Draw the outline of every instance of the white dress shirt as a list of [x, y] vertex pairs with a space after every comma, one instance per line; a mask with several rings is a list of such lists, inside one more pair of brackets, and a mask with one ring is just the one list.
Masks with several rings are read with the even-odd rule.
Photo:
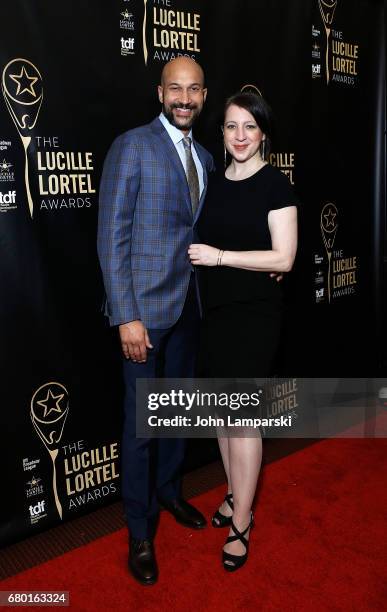
[[[183, 143], [184, 133], [170, 123], [163, 113], [160, 113], [159, 118], [167, 131], [176, 149], [186, 174], [187, 173], [186, 166], [186, 156]], [[197, 170], [200, 190], [200, 195], [201, 197], [204, 187], [203, 168], [194, 146], [192, 135], [192, 128], [187, 136], [191, 138], [191, 146], [192, 156]]]

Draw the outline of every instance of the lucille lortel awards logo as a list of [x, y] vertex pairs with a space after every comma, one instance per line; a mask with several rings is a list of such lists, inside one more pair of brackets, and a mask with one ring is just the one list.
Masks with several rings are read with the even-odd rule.
[[[321, 232], [328, 259], [327, 288], [328, 298], [329, 304], [334, 299], [355, 294], [357, 283], [358, 259], [357, 255], [347, 256], [339, 244], [335, 246], [336, 236], [339, 225], [339, 213], [337, 208], [331, 201], [323, 206], [320, 218], [320, 224]], [[322, 287], [316, 290], [316, 296], [322, 297]]]
[[[326, 84], [333, 82], [353, 86], [357, 82], [358, 72], [359, 45], [352, 42], [348, 42], [342, 30], [338, 26], [333, 27], [334, 19], [337, 6], [339, 0], [317, 0], [319, 7], [321, 18], [324, 26], [326, 38], [325, 51], [325, 66]], [[318, 60], [320, 59], [320, 45], [318, 39], [321, 32], [314, 26], [312, 26], [313, 45], [312, 50], [312, 77], [317, 78], [321, 77], [321, 64]]]
[[162, 61], [167, 62], [179, 56], [188, 56], [195, 60], [200, 52], [199, 37], [201, 28], [200, 23], [201, 15], [195, 12], [189, 12], [176, 9], [174, 0], [163, 0], [162, 7], [160, 0], [144, 0], [143, 33], [143, 52], [145, 65], [148, 65], [150, 57], [155, 61]]
[[332, 203], [328, 203], [322, 208], [320, 224], [322, 236], [328, 259], [328, 295], [329, 303], [331, 300], [331, 266], [332, 252], [337, 231], [338, 225], [338, 212], [336, 206]]
[[31, 142], [31, 132], [34, 128], [36, 124], [43, 99], [43, 89], [42, 78], [40, 73], [36, 66], [26, 59], [18, 58], [9, 62], [5, 67], [2, 74], [2, 92], [9, 112], [19, 134], [23, 145], [25, 156], [24, 178], [28, 204], [31, 217], [33, 217], [33, 203], [30, 190], [29, 177], [28, 154], [28, 148]]
[[58, 496], [56, 472], [56, 460], [59, 450], [59, 444], [62, 437], [64, 426], [69, 410], [69, 395], [67, 389], [61, 384], [57, 382], [50, 382], [43, 385], [36, 390], [31, 400], [30, 414], [33, 425], [38, 435], [49, 453], [52, 462], [53, 470], [53, 478], [52, 483], [57, 512], [62, 519], [62, 507]]
[[[21, 139], [25, 153], [24, 180], [30, 216], [34, 217], [34, 203], [31, 195], [29, 171], [29, 156], [33, 155], [33, 165], [37, 186], [37, 192], [41, 198], [37, 207], [39, 211], [62, 211], [72, 209], [89, 209], [92, 205], [92, 199], [96, 191], [93, 185], [94, 162], [92, 151], [63, 150], [60, 135], [40, 135], [36, 133], [36, 125], [43, 98], [43, 87], [41, 74], [35, 65], [27, 59], [17, 58], [9, 62], [2, 71], [2, 92], [9, 112]], [[11, 191], [0, 203], [14, 204], [15, 193]], [[32, 139], [34, 146], [29, 149]]]

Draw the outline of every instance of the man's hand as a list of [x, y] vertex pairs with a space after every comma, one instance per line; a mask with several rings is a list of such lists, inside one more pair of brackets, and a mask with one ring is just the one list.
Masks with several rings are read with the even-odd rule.
[[126, 359], [130, 359], [134, 362], [145, 363], [147, 358], [147, 348], [152, 349], [153, 347], [150, 342], [147, 330], [141, 321], [137, 320], [119, 325], [119, 331], [122, 349], [124, 355]]
[[272, 272], [274, 273], [270, 273], [270, 277], [273, 278], [275, 277], [277, 282], [279, 282], [283, 280], [283, 273], [279, 272]]

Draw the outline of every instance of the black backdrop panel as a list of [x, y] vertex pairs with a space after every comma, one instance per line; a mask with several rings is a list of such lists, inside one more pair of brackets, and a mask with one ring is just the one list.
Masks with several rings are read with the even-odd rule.
[[[119, 496], [119, 447], [122, 391], [119, 348], [114, 330], [110, 330], [100, 311], [103, 292], [95, 245], [98, 189], [103, 159], [115, 135], [150, 120], [160, 111], [155, 90], [164, 62], [182, 52], [195, 58], [205, 69], [209, 91], [207, 103], [195, 129], [197, 138], [214, 154], [218, 165], [222, 165], [221, 112], [225, 98], [246, 85], [259, 89], [271, 105], [278, 121], [272, 162], [288, 174], [304, 204], [300, 211], [300, 247], [294, 273], [287, 278], [288, 320], [277, 370], [286, 375], [375, 375], [376, 363], [371, 350], [359, 350], [360, 341], [369, 346], [377, 333], [372, 315], [378, 295], [373, 284], [374, 224], [381, 211], [373, 189], [375, 110], [378, 91], [377, 65], [381, 42], [378, 25], [382, 17], [382, 2], [341, 0], [336, 3], [313, 0], [271, 1], [129, 0], [53, 3], [36, 0], [33, 4], [16, 0], [4, 11], [1, 29], [0, 169], [1, 415], [1, 450], [6, 468], [6, 504], [2, 504], [0, 539], [5, 544], [97, 508]], [[197, 465], [198, 444], [191, 444], [188, 464]]]

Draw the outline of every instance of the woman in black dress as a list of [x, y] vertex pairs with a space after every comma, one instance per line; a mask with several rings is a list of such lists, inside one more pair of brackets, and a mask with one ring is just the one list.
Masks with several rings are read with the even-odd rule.
[[[208, 377], [230, 378], [262, 378], [270, 376], [273, 361], [279, 342], [282, 314], [281, 286], [270, 275], [271, 271], [286, 272], [292, 269], [297, 247], [297, 199], [286, 176], [265, 161], [270, 146], [271, 124], [270, 110], [262, 97], [249, 93], [237, 93], [226, 102], [223, 129], [225, 150], [231, 155], [231, 162], [224, 172], [218, 173], [210, 181], [205, 204], [198, 225], [201, 244], [191, 244], [189, 254], [192, 263], [201, 267], [201, 292], [204, 312], [203, 325], [203, 374]], [[223, 565], [226, 570], [233, 571], [242, 566], [247, 559], [249, 534], [252, 523], [251, 509], [262, 459], [262, 441], [259, 434], [254, 437], [219, 437], [219, 444], [228, 483], [228, 494], [211, 521], [214, 527], [230, 526], [230, 533], [223, 550]]]

